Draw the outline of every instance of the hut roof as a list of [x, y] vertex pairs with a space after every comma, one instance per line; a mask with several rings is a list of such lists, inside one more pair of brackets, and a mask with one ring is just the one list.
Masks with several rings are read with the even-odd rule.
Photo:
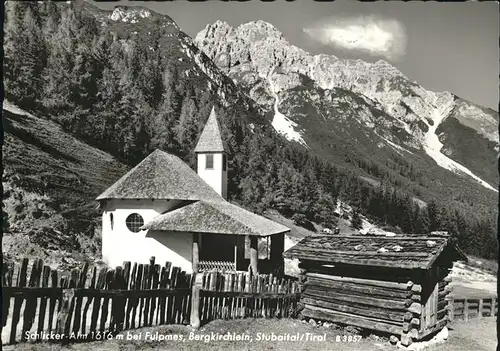
[[148, 156], [105, 191], [97, 197], [97, 200], [111, 199], [167, 199], [190, 200], [200, 200], [223, 201], [222, 197], [197, 175], [198, 174], [179, 158], [160, 150], [156, 150]]
[[415, 235], [390, 237], [380, 236], [331, 235], [327, 236], [310, 236], [305, 238], [284, 253], [285, 258], [297, 258], [303, 260], [317, 261], [325, 263], [371, 266], [393, 268], [428, 269], [445, 250], [450, 250], [451, 256], [450, 260], [466, 260], [467, 258], [460, 249], [450, 242], [450, 236], [431, 236]]
[[213, 107], [210, 115], [203, 130], [196, 146], [194, 150], [195, 153], [210, 152], [224, 152], [225, 148], [222, 139], [219, 126], [214, 108]]
[[164, 231], [174, 231], [242, 235], [265, 236], [287, 232], [289, 228], [230, 203], [225, 201], [221, 202], [199, 201], [194, 203], [164, 214], [159, 215], [143, 226], [143, 229], [159, 230]]

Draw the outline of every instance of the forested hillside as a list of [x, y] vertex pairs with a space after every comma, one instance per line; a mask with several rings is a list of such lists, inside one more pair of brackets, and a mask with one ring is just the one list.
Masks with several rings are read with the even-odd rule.
[[[46, 2], [10, 2], [6, 3], [4, 79], [6, 98], [39, 117], [58, 123], [64, 131], [132, 166], [157, 148], [176, 154], [194, 166], [194, 155], [192, 151], [212, 107], [216, 107], [223, 134], [229, 148], [230, 173], [228, 190], [230, 199], [258, 212], [274, 209], [298, 222], [315, 221], [332, 227], [337, 218], [332, 214], [338, 200], [343, 200], [377, 222], [398, 226], [405, 232], [427, 232], [431, 230], [449, 230], [469, 253], [490, 257], [496, 254], [496, 242], [494, 231], [493, 210], [473, 213], [463, 206], [451, 206], [449, 200], [436, 196], [423, 199], [429, 205], [423, 206], [414, 200], [414, 194], [398, 187], [393, 180], [384, 180], [384, 171], [364, 156], [351, 159], [356, 168], [341, 167], [296, 143], [288, 141], [274, 131], [266, 114], [208, 59], [177, 26], [169, 17], [138, 8], [123, 9], [122, 13], [133, 19], [115, 21], [109, 12], [104, 12], [86, 3], [73, 4]], [[402, 177], [418, 177], [411, 167], [400, 158], [388, 161], [387, 169], [400, 173]], [[4, 165], [9, 166], [24, 155], [25, 150], [18, 148], [4, 158]], [[70, 223], [72, 234], [85, 231], [81, 222]], [[48, 190], [41, 182], [34, 191], [43, 195]], [[13, 182], [13, 174], [6, 174], [2, 180], [8, 184]], [[367, 183], [366, 176], [374, 176], [381, 181]], [[75, 204], [76, 198], [67, 198], [68, 206]], [[51, 191], [63, 193], [62, 187], [56, 187]], [[100, 189], [92, 190], [96, 196]]]

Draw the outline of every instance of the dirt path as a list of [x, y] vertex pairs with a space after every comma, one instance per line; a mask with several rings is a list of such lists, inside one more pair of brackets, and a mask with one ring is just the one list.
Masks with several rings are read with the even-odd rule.
[[[174, 351], [201, 350], [205, 351], [218, 350], [243, 350], [253, 351], [264, 350], [309, 351], [322, 350], [343, 351], [347, 350], [360, 351], [393, 351], [398, 349], [394, 346], [390, 345], [386, 339], [373, 336], [362, 337], [337, 329], [313, 326], [296, 320], [288, 319], [281, 320], [265, 319], [247, 319], [228, 321], [213, 321], [194, 333], [188, 326], [166, 326], [151, 328], [144, 328], [122, 333], [124, 340], [97, 341], [86, 343], [72, 344], [66, 347], [44, 343], [30, 344], [22, 344], [4, 347], [4, 350], [46, 350], [57, 351], [64, 350], [85, 351], [89, 350], [102, 351], [129, 350], [170, 350]], [[467, 322], [456, 322], [449, 326], [449, 338], [445, 343], [425, 348], [430, 351], [490, 351], [495, 349], [496, 345], [495, 318], [486, 318]], [[251, 338], [251, 341], [226, 340], [214, 341], [213, 337], [228, 335], [232, 337]], [[273, 336], [282, 338], [298, 336], [304, 340], [285, 341], [279, 340], [258, 340], [263, 337], [272, 338]]]
[[495, 318], [486, 318], [482, 319], [475, 319], [468, 322], [459, 321], [452, 323], [449, 327], [449, 333], [450, 337], [446, 343], [425, 349], [431, 351], [437, 350], [442, 351], [491, 351], [495, 350], [497, 345], [496, 324]]

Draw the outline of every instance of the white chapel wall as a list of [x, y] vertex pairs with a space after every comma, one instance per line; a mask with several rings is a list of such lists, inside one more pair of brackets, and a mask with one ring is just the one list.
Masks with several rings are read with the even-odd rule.
[[[192, 256], [193, 234], [188, 232], [176, 232], [154, 231], [149, 231], [146, 235], [146, 239], [148, 239], [150, 256], [156, 256], [156, 262], [162, 265], [167, 261], [172, 262], [173, 266], [177, 266], [188, 273], [192, 273]], [[164, 259], [159, 260], [160, 256]]]
[[[192, 235], [185, 232], [183, 237], [179, 237], [178, 233], [159, 232], [150, 237], [148, 231], [132, 232], [126, 227], [126, 219], [130, 214], [137, 213], [143, 217], [145, 224], [158, 215], [180, 204], [181, 200], [109, 200], [105, 206], [103, 214], [102, 226], [102, 252], [103, 260], [112, 267], [122, 265], [124, 261], [143, 263], [149, 263], [150, 256], [155, 256], [157, 262], [163, 264], [167, 261], [171, 261], [174, 265], [191, 269], [190, 257], [185, 253], [185, 247], [192, 244]], [[111, 228], [110, 214], [113, 214], [113, 228]], [[180, 249], [180, 254], [173, 250]]]

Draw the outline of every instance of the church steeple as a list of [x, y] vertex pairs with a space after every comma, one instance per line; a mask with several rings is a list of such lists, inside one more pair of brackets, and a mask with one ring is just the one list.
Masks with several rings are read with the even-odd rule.
[[202, 132], [194, 151], [195, 153], [212, 152], [225, 152], [225, 148], [223, 143], [217, 118], [214, 107], [213, 107], [211, 111], [210, 115]]
[[219, 126], [214, 108], [212, 108], [210, 115], [198, 141], [194, 151], [197, 155], [197, 171], [199, 176], [224, 198], [227, 198], [227, 163], [226, 150], [221, 135]]

